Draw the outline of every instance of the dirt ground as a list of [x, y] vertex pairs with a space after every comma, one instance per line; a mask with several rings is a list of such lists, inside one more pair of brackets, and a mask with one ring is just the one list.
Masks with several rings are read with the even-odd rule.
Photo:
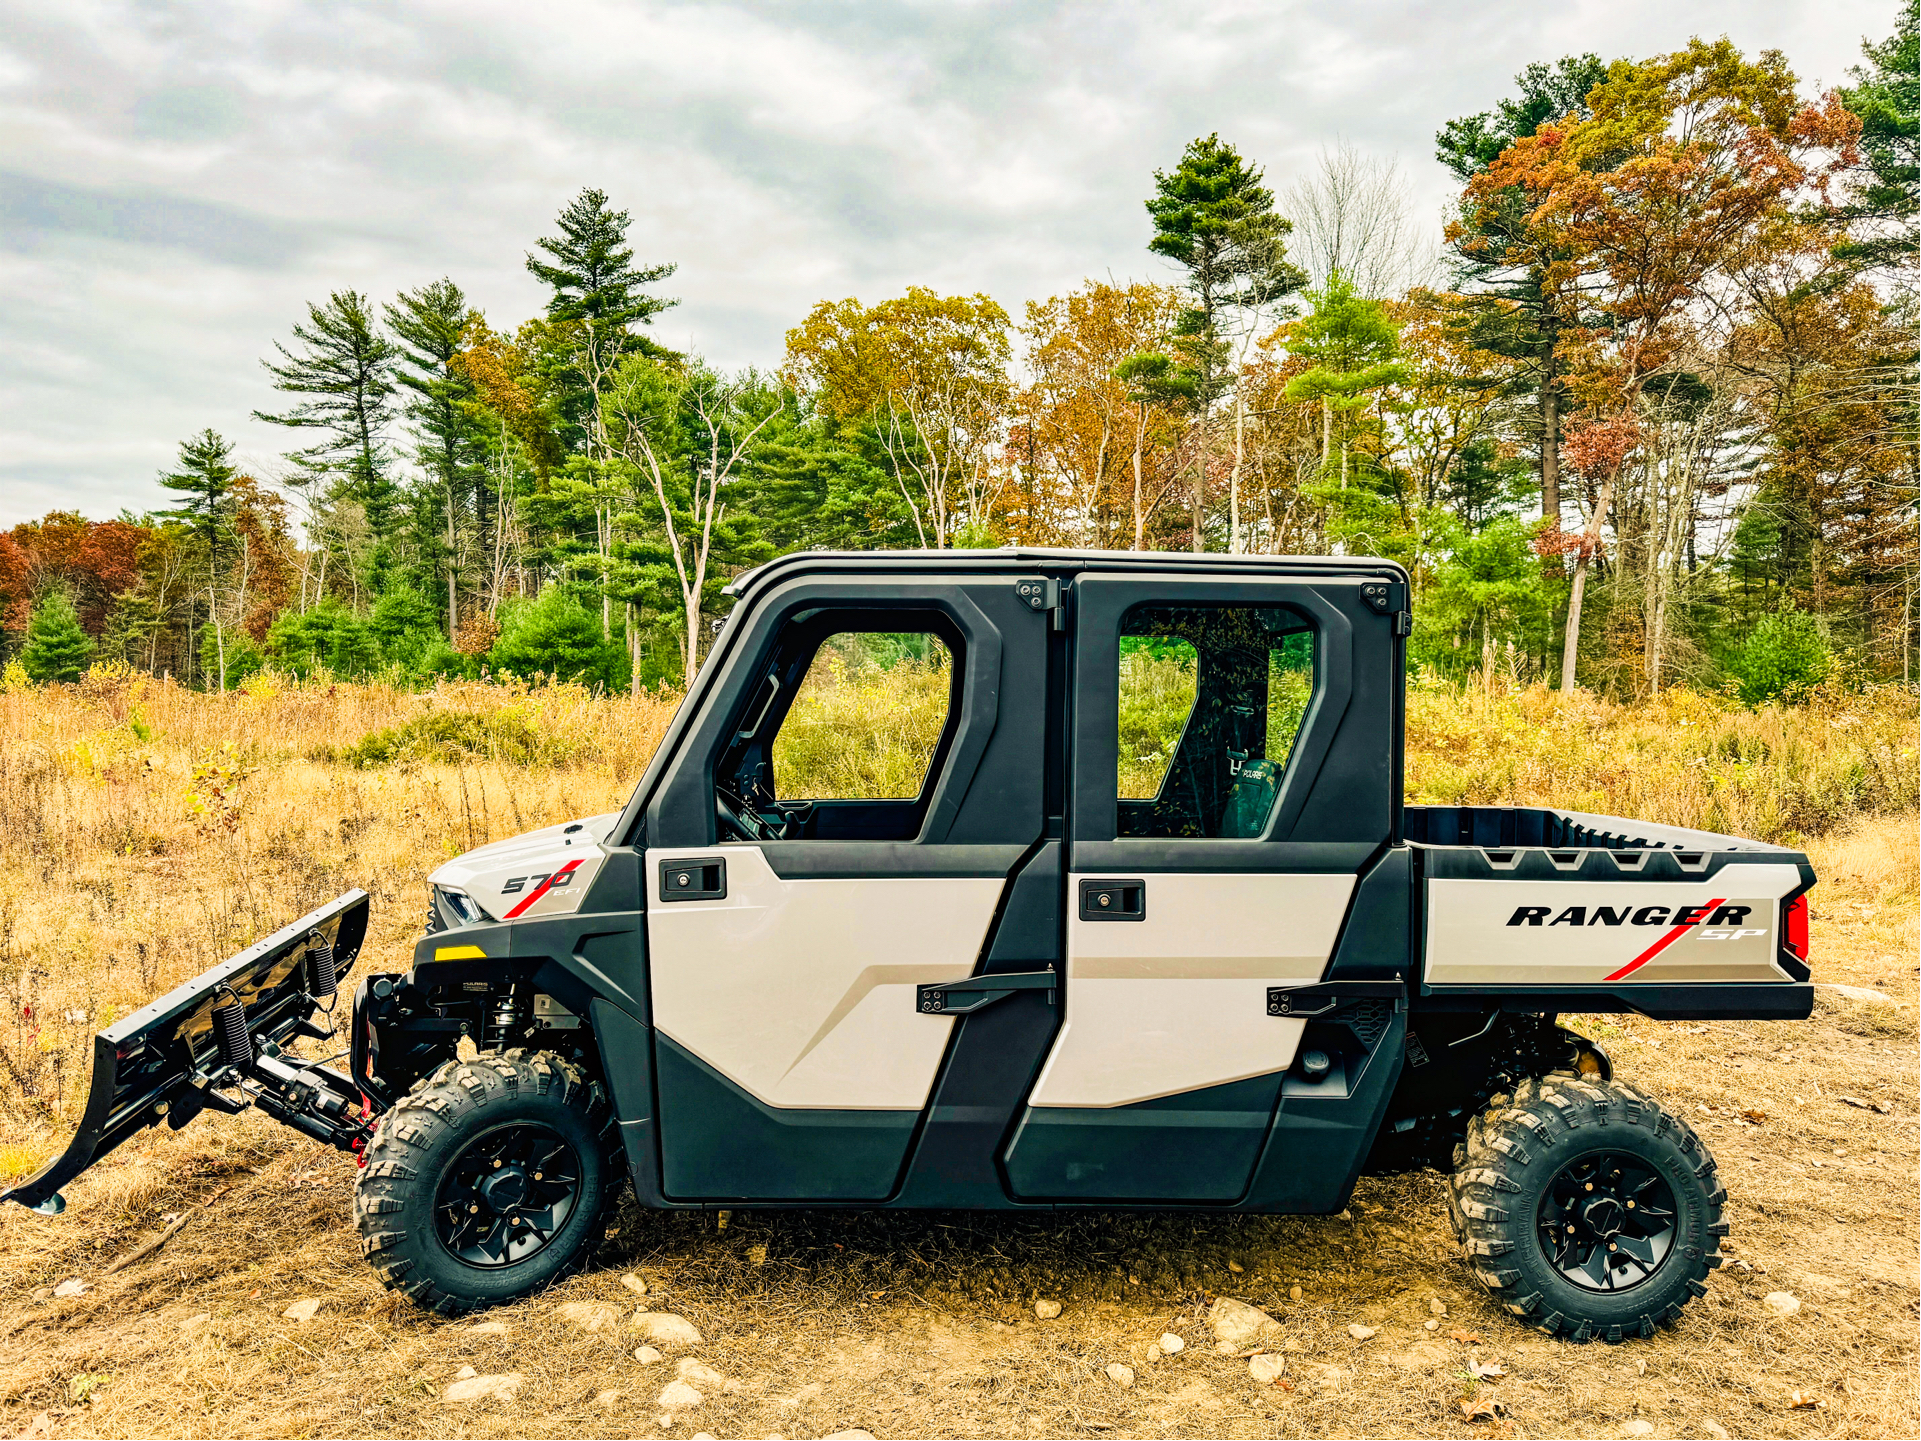
[[[1437, 1174], [1363, 1180], [1344, 1217], [1277, 1218], [736, 1212], [728, 1222], [623, 1209], [594, 1267], [553, 1293], [457, 1323], [434, 1319], [383, 1292], [359, 1258], [346, 1217], [355, 1164], [255, 1117], [142, 1136], [70, 1188], [64, 1217], [0, 1214], [0, 1432], [61, 1436], [824, 1436], [859, 1427], [875, 1436], [1893, 1436], [1921, 1433], [1917, 1393], [1917, 1184], [1915, 820], [1878, 821], [1810, 850], [1823, 877], [1812, 917], [1816, 978], [1880, 992], [1883, 1003], [1826, 994], [1809, 1023], [1663, 1024], [1615, 1016], [1573, 1020], [1610, 1051], [1618, 1069], [1684, 1112], [1716, 1154], [1730, 1194], [1728, 1260], [1680, 1324], [1649, 1341], [1575, 1347], [1518, 1328], [1482, 1294], [1450, 1246]], [[1258, 1385], [1245, 1358], [1219, 1354], [1202, 1317], [1221, 1295], [1259, 1304], [1281, 1320], [1282, 1381]], [[683, 1315], [703, 1338], [643, 1364], [631, 1316], [639, 1308]], [[474, 1402], [445, 1398], [464, 1368], [520, 1382]], [[658, 1399], [690, 1359], [699, 1405], [674, 1407]], [[159, 1250], [109, 1275], [109, 1267], [187, 1216]], [[1800, 1310], [1782, 1318], [1764, 1300], [1791, 1292]], [[320, 1302], [309, 1321], [282, 1314], [302, 1298]], [[1107, 1372], [1117, 1362], [1138, 1377], [1124, 1389]], [[1060, 1302], [1059, 1316], [1039, 1320], [1035, 1301]]]

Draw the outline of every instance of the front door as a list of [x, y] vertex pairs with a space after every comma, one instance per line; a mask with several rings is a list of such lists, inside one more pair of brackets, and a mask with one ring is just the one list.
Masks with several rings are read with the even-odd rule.
[[895, 577], [797, 580], [760, 601], [648, 810], [647, 922], [663, 1191], [673, 1199], [876, 1201], [894, 1193], [956, 1022], [917, 1005], [917, 986], [969, 977], [981, 962], [1009, 877], [1043, 834], [1041, 721], [1046, 691], [1023, 672], [1044, 663], [1048, 618], [1017, 597], [1012, 581]]
[[1230, 1202], [1243, 1194], [1261, 1154], [1303, 1023], [1268, 1015], [1267, 988], [1320, 981], [1345, 920], [1359, 870], [1389, 837], [1390, 714], [1356, 714], [1351, 612], [1358, 609], [1357, 581], [1262, 582], [1174, 576], [1085, 578], [1077, 582], [1076, 702], [1068, 825], [1067, 968], [1064, 1020], [1004, 1157], [1011, 1189], [1022, 1199]]

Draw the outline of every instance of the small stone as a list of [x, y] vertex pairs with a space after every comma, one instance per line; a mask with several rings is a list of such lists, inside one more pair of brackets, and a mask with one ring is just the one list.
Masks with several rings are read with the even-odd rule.
[[486, 1321], [478, 1323], [466, 1328], [466, 1334], [474, 1336], [505, 1336], [510, 1334], [510, 1328], [506, 1323], [498, 1321]]
[[598, 1392], [593, 1403], [603, 1408], [611, 1409], [620, 1400], [622, 1393], [616, 1389], [609, 1389]]
[[1430, 1319], [1424, 1323], [1424, 1328], [1429, 1331], [1437, 1330], [1440, 1323], [1438, 1319]]
[[1275, 1353], [1261, 1353], [1249, 1358], [1248, 1364], [1251, 1377], [1259, 1385], [1270, 1385], [1281, 1377], [1285, 1370], [1285, 1357]]
[[1344, 1209], [1339, 1218], [1345, 1221], [1353, 1221], [1354, 1217], [1351, 1209]]
[[682, 1380], [670, 1381], [657, 1396], [657, 1404], [670, 1410], [694, 1408], [702, 1404], [704, 1397], [700, 1391]]
[[1290, 1301], [1299, 1302], [1303, 1296], [1303, 1288], [1297, 1284], [1289, 1288], [1288, 1296]]
[[1349, 1325], [1347, 1329], [1350, 1336], [1357, 1341], [1365, 1341], [1376, 1335], [1376, 1328], [1370, 1327], [1356, 1323]]
[[52, 1295], [57, 1298], [66, 1298], [77, 1297], [84, 1294], [90, 1289], [88, 1285], [79, 1279], [68, 1279], [57, 1284], [52, 1291]]
[[651, 1345], [641, 1345], [634, 1353], [634, 1359], [642, 1365], [651, 1365], [660, 1362], [663, 1358], [663, 1353]]
[[620, 1284], [637, 1296], [646, 1296], [648, 1292], [647, 1283], [635, 1274], [629, 1273], [620, 1277]]
[[507, 1402], [513, 1400], [524, 1383], [524, 1375], [517, 1373], [474, 1375], [456, 1380], [446, 1388], [444, 1395], [448, 1402], [462, 1403], [491, 1399]]
[[852, 1428], [829, 1434], [823, 1441], [877, 1441], [871, 1432], [861, 1428]]
[[1222, 1296], [1207, 1312], [1207, 1321], [1215, 1336], [1222, 1342], [1232, 1343], [1235, 1349], [1245, 1349], [1279, 1333], [1280, 1325], [1272, 1316], [1254, 1305]]
[[704, 1387], [710, 1390], [726, 1390], [727, 1383], [722, 1374], [710, 1366], [691, 1358], [684, 1358], [677, 1364], [676, 1373], [678, 1379], [696, 1387]]
[[1801, 1301], [1791, 1293], [1783, 1291], [1768, 1293], [1764, 1298], [1764, 1305], [1779, 1318], [1785, 1319], [1794, 1316], [1801, 1308]]
[[1231, 1341], [1223, 1339], [1216, 1342], [1217, 1353], [1226, 1356], [1237, 1355], [1241, 1348]]
[[612, 1304], [587, 1301], [573, 1301], [558, 1306], [555, 1311], [556, 1317], [589, 1334], [614, 1331], [619, 1327], [620, 1309]]
[[1174, 1355], [1184, 1350], [1186, 1342], [1179, 1336], [1172, 1333], [1163, 1333], [1160, 1337], [1158, 1342], [1159, 1350], [1168, 1355]]
[[1448, 1309], [1445, 1303], [1437, 1298], [1429, 1301], [1429, 1312], [1435, 1317], [1445, 1317], [1448, 1313]]
[[1702, 1429], [1715, 1441], [1730, 1441], [1730, 1433], [1716, 1421], [1709, 1419], [1701, 1422]]
[[179, 1323], [179, 1329], [184, 1332], [196, 1329], [207, 1322], [210, 1318], [210, 1314], [202, 1312], [186, 1318]]
[[1833, 983], [1816, 983], [1816, 991], [1824, 991], [1835, 997], [1845, 1000], [1862, 1003], [1891, 1005], [1895, 1003], [1893, 998], [1879, 991], [1869, 988]]
[[703, 1338], [699, 1330], [681, 1316], [668, 1312], [648, 1312], [644, 1310], [636, 1313], [631, 1324], [651, 1341], [665, 1347], [697, 1347], [703, 1344]]
[[1062, 1305], [1058, 1300], [1046, 1299], [1039, 1299], [1034, 1304], [1034, 1311], [1039, 1320], [1050, 1320], [1058, 1317], [1062, 1311]]
[[1622, 1424], [1622, 1435], [1630, 1437], [1647, 1437], [1652, 1435], [1654, 1431], [1653, 1425], [1644, 1419], [1637, 1418]]
[[282, 1314], [283, 1318], [299, 1323], [311, 1321], [322, 1307], [321, 1298], [301, 1298], [291, 1304]]
[[1229, 1260], [1228, 1265], [1228, 1269], [1235, 1274], [1244, 1274], [1245, 1268], [1242, 1264], [1234, 1260]]
[[1132, 1368], [1122, 1363], [1116, 1362], [1105, 1366], [1105, 1375], [1123, 1390], [1133, 1387], [1136, 1379], [1136, 1373]]
[[460, 1368], [456, 1373], [456, 1379], [461, 1380], [473, 1378], [478, 1374], [475, 1368], [469, 1364]]
[[[35, 1287], [31, 1293], [31, 1299], [37, 1302], [47, 1300], [53, 1295], [52, 1287]], [[43, 1412], [42, 1416], [48, 1414]]]

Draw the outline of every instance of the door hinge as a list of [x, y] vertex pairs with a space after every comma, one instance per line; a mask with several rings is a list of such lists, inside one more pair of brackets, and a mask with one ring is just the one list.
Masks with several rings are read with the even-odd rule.
[[935, 1015], [964, 1015], [980, 1010], [1021, 990], [1047, 990], [1047, 1005], [1056, 1005], [1058, 974], [1051, 967], [1045, 971], [983, 975], [954, 981], [919, 985], [916, 989], [916, 1008], [920, 1013]]
[[1025, 577], [1015, 582], [1015, 592], [1032, 610], [1050, 612], [1050, 627], [1056, 631], [1064, 630], [1065, 596], [1062, 584], [1058, 579], [1050, 577]]

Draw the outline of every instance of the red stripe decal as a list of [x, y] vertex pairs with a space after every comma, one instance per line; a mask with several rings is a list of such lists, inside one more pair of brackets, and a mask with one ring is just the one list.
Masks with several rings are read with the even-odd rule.
[[538, 887], [518, 904], [506, 913], [504, 919], [510, 920], [518, 917], [549, 891], [559, 877], [572, 873], [583, 863], [580, 858], [568, 863], [544, 879]]
[[1710, 901], [1700, 908], [1702, 918], [1695, 922], [1676, 926], [1639, 956], [1618, 971], [1606, 977], [1604, 981], [1611, 982], [1623, 979], [1657, 956], [1685, 932], [1706, 921], [1716, 907], [1723, 905], [1725, 898]]

